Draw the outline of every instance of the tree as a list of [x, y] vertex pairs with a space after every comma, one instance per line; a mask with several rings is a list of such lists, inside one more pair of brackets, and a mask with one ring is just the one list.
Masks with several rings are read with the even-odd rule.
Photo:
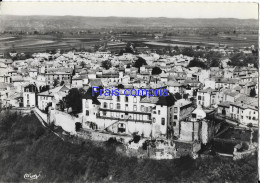
[[213, 51], [208, 51], [210, 52], [207, 52], [205, 56], [206, 58], [209, 62], [209, 66], [212, 67], [219, 67], [220, 63], [220, 60], [222, 56], [221, 53]]
[[103, 61], [102, 63], [102, 67], [106, 69], [107, 70], [112, 67], [112, 65], [111, 61], [105, 60], [107, 61]]
[[158, 67], [154, 67], [152, 70], [152, 75], [158, 75], [162, 73], [162, 70]]
[[63, 86], [65, 83], [63, 80], [60, 82], [60, 86]]
[[67, 107], [71, 107], [73, 112], [80, 112], [82, 109], [82, 97], [79, 90], [77, 88], [73, 88], [71, 89], [70, 89], [67, 96], [66, 97], [66, 101]]
[[48, 113], [49, 107], [53, 106], [52, 105], [52, 103], [48, 103], [46, 107], [45, 108], [44, 112], [47, 113]]
[[194, 59], [190, 61], [187, 67], [198, 67], [203, 68], [203, 69], [207, 67], [204, 62], [203, 62], [196, 58], [194, 58]]
[[134, 53], [135, 52], [134, 48], [134, 45], [131, 43], [129, 41], [126, 45], [125, 49], [125, 53]]
[[55, 78], [53, 82], [53, 86], [55, 87], [59, 84], [59, 80]]
[[138, 57], [138, 58], [135, 62], [133, 66], [137, 68], [139, 68], [143, 66], [143, 65], [147, 65], [146, 60], [141, 57]]
[[255, 88], [252, 88], [250, 91], [250, 97], [255, 97], [256, 96], [256, 92]]
[[187, 56], [192, 57], [194, 56], [194, 50], [190, 47], [185, 47], [184, 49], [183, 47], [182, 54]]
[[81, 63], [80, 61], [80, 65], [83, 69], [84, 68], [86, 64], [83, 60]]
[[118, 87], [118, 89], [124, 89], [124, 85], [123, 84], [119, 84]]

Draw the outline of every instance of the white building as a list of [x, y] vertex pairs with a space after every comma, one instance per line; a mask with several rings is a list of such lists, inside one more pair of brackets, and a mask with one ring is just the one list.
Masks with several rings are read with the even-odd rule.
[[23, 99], [23, 106], [26, 107], [35, 107], [36, 105], [36, 97], [37, 87], [34, 85], [31, 84], [29, 85], [25, 87], [24, 86]]

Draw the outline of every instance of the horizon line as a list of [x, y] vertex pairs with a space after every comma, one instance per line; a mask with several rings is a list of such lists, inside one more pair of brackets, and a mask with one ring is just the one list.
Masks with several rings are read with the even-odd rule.
[[41, 15], [37, 14], [33, 15], [22, 15], [16, 14], [18, 15], [12, 14], [3, 14], [1, 15], [1, 12], [0, 15], [3, 16], [33, 16], [52, 17], [50, 16], [55, 17], [64, 17], [68, 16], [73, 17], [82, 17], [99, 18], [141, 18], [139, 19], [146, 18], [158, 18], [175, 19], [229, 19], [246, 20], [258, 20], [259, 18], [255, 19], [257, 18], [243, 18], [227, 17], [223, 17], [207, 18], [190, 18], [174, 17], [138, 17], [122, 16], [92, 16], [76, 15]]

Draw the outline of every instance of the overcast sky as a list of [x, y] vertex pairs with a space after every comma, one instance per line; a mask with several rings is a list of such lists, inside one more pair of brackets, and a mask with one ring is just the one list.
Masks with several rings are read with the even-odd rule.
[[103, 17], [108, 16], [131, 17], [161, 17], [184, 18], [230, 18], [249, 19], [251, 18], [258, 19], [258, 5], [255, 3], [186, 3], [176, 3], [172, 2], [164, 3], [160, 2], [158, 3], [140, 2], [142, 3], [132, 2], [61, 2], [1, 2], [1, 14], [18, 15], [57, 15], [62, 16], [66, 15], [85, 16], [94, 16]]

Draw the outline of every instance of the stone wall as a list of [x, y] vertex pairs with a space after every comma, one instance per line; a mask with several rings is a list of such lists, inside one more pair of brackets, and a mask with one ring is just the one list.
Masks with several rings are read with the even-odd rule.
[[54, 125], [62, 127], [63, 130], [70, 133], [75, 134], [76, 134], [75, 127], [75, 123], [78, 122], [82, 123], [82, 119], [80, 118], [78, 118], [64, 112], [59, 111], [54, 109], [50, 111], [50, 123], [54, 123]]

